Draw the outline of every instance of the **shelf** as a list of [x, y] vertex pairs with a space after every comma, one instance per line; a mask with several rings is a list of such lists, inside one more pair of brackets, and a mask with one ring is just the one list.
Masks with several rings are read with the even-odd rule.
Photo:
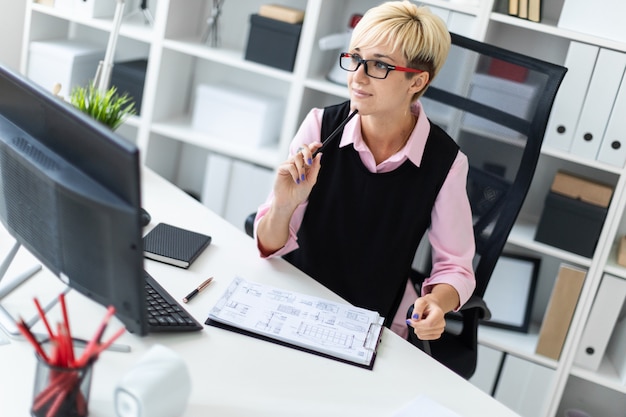
[[493, 21], [529, 30], [529, 31], [538, 32], [567, 39], [596, 45], [602, 47], [612, 49], [619, 51], [626, 52], [626, 43], [615, 41], [565, 29], [559, 28], [557, 21], [546, 19], [539, 23], [497, 12], [492, 12], [490, 18]]
[[611, 247], [611, 250], [606, 263], [604, 270], [605, 272], [613, 275], [619, 277], [626, 279], [626, 267], [622, 266], [617, 263], [617, 257], [618, 243], [614, 243]]
[[626, 395], [626, 385], [621, 382], [616, 370], [612, 363], [605, 357], [604, 357], [597, 371], [592, 371], [573, 365], [571, 374], [588, 381], [595, 383], [622, 393]]
[[512, 244], [518, 247], [528, 249], [546, 255], [551, 256], [583, 267], [590, 268], [592, 261], [590, 258], [585, 257], [557, 248], [534, 240], [537, 228], [537, 224], [527, 219], [520, 218], [514, 226], [507, 241], [508, 244]]
[[619, 167], [600, 162], [595, 160], [572, 154], [566, 151], [553, 148], [544, 144], [540, 152], [544, 155], [551, 156], [563, 160], [572, 162], [582, 166], [586, 166], [592, 168], [620, 175], [623, 171], [623, 167]]
[[235, 68], [270, 77], [283, 81], [292, 82], [294, 79], [294, 74], [290, 72], [274, 68], [261, 64], [250, 61], [244, 59], [244, 52], [237, 50], [211, 47], [206, 45], [197, 39], [189, 38], [190, 39], [166, 40], [163, 42], [164, 48], [202, 59], [210, 61]]
[[[112, 18], [89, 18], [76, 16], [66, 11], [56, 9], [52, 7], [36, 4], [32, 4], [33, 11], [62, 19], [89, 27], [107, 32], [111, 31], [113, 25]], [[148, 43], [152, 42], [155, 36], [153, 28], [145, 24], [142, 18], [137, 15], [130, 15], [124, 17], [120, 30], [120, 36], [129, 38]]]
[[176, 140], [184, 143], [188, 143], [197, 146], [231, 157], [255, 164], [267, 168], [274, 169], [279, 162], [281, 154], [277, 147], [254, 147], [230, 142], [226, 139], [214, 137], [208, 134], [196, 131], [192, 128], [190, 116], [183, 116], [163, 121], [153, 123], [151, 130], [153, 132]]
[[543, 366], [553, 369], [557, 369], [557, 361], [540, 355], [535, 354], [539, 333], [539, 326], [536, 324], [531, 324], [528, 333], [516, 332], [488, 326], [480, 326], [478, 334], [479, 343], [497, 350], [505, 352]]
[[480, 7], [481, 0], [470, 1], [468, 0], [422, 0], [418, 2], [430, 6], [438, 7], [470, 15], [477, 16], [480, 14], [481, 10], [481, 5]]

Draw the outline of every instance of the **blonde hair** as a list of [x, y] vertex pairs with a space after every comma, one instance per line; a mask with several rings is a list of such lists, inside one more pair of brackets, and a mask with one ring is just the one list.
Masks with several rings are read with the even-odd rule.
[[[384, 44], [390, 45], [393, 51], [399, 50], [406, 60], [408, 67], [429, 72], [429, 84], [438, 73], [447, 58], [451, 42], [450, 35], [443, 20], [431, 12], [429, 7], [417, 5], [405, 0], [406, 1], [389, 1], [368, 10], [353, 30], [350, 45], [350, 50], [366, 47], [378, 46]], [[415, 73], [406, 73], [408, 77], [412, 77]], [[425, 90], [424, 88], [415, 98], [419, 97]]]

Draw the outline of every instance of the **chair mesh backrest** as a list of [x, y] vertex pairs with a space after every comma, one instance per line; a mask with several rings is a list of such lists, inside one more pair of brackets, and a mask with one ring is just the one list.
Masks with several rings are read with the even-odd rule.
[[477, 252], [475, 270], [477, 282], [476, 295], [483, 296], [489, 279], [519, 213], [531, 183], [540, 154], [541, 146], [551, 108], [558, 88], [566, 71], [564, 67], [545, 62], [457, 35], [452, 33], [452, 46], [447, 62], [421, 100], [431, 121], [445, 129], [457, 142], [468, 157], [470, 165], [467, 190], [472, 208]]

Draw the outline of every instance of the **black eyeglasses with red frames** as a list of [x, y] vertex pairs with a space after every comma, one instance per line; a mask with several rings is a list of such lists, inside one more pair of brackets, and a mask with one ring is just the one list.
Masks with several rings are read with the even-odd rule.
[[398, 66], [385, 63], [381, 61], [372, 59], [366, 60], [361, 57], [357, 54], [353, 54], [345, 52], [340, 53], [339, 62], [341, 68], [350, 72], [355, 72], [363, 63], [365, 71], [365, 74], [376, 79], [385, 79], [390, 71], [396, 71], [418, 73], [425, 72], [422, 70]]

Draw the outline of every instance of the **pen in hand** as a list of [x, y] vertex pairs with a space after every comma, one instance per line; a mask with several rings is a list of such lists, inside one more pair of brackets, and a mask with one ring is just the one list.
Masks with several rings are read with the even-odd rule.
[[213, 277], [210, 277], [202, 283], [195, 289], [189, 293], [186, 297], [183, 298], [183, 302], [186, 303], [188, 302], [194, 297], [201, 291], [207, 287], [211, 282], [213, 279]]

